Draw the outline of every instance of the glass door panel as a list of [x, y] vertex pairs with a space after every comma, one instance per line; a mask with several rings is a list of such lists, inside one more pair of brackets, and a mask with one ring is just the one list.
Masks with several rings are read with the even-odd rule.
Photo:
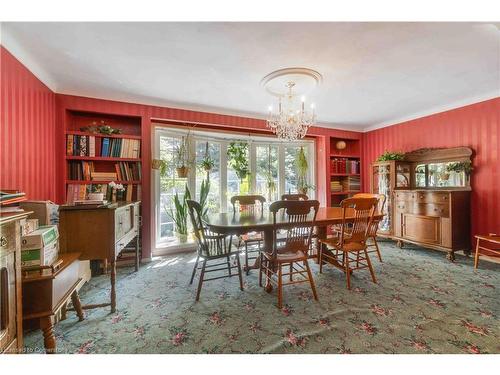
[[[215, 213], [221, 211], [220, 187], [221, 183], [221, 172], [220, 168], [221, 152], [221, 145], [219, 142], [207, 141], [196, 141], [196, 165], [198, 166], [196, 169], [196, 201], [200, 200], [201, 185], [202, 181], [207, 179], [208, 176], [210, 183], [210, 188], [207, 201], [209, 212]], [[199, 165], [207, 156], [213, 161], [213, 167], [208, 171]]]
[[396, 162], [396, 187], [399, 188], [409, 188], [410, 186], [411, 176], [410, 165], [405, 163]]
[[279, 166], [278, 157], [279, 151], [278, 146], [272, 146], [256, 145], [256, 172], [255, 176], [256, 180], [256, 193], [264, 196], [269, 203], [278, 199], [278, 184], [279, 186], [278, 175]]
[[165, 162], [165, 167], [160, 174], [158, 211], [157, 218], [159, 225], [159, 231], [158, 236], [160, 240], [170, 239], [174, 237], [174, 224], [169, 214], [171, 209], [175, 208], [173, 204], [173, 198], [177, 192], [181, 200], [184, 195], [187, 182], [187, 178], [178, 178], [173, 157], [175, 149], [180, 145], [181, 137], [160, 135], [159, 140], [159, 158]]
[[379, 226], [380, 231], [389, 231], [391, 227], [391, 222], [392, 218], [390, 216], [391, 209], [390, 205], [391, 183], [390, 179], [391, 177], [390, 168], [390, 164], [385, 164], [381, 165], [373, 166], [373, 192], [377, 194], [384, 194], [386, 197], [386, 204], [384, 210], [385, 217], [380, 221]]

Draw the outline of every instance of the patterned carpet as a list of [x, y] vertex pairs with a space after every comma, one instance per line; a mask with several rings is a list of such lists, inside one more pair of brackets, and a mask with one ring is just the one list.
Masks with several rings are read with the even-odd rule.
[[[281, 311], [276, 308], [276, 293], [268, 294], [258, 287], [257, 271], [245, 278], [245, 291], [239, 291], [237, 277], [212, 281], [204, 285], [199, 303], [194, 303], [196, 287], [187, 285], [194, 260], [194, 254], [172, 255], [142, 266], [138, 274], [127, 268], [119, 269], [117, 286], [118, 308], [116, 314], [110, 314], [108, 309], [87, 310], [86, 320], [79, 322], [73, 313], [68, 313], [68, 319], [56, 325], [58, 351], [64, 353], [500, 353], [500, 266], [485, 262], [475, 272], [471, 259], [459, 256], [454, 264], [446, 260], [444, 254], [407, 245], [402, 251], [389, 241], [382, 244], [383, 264], [373, 258], [378, 284], [372, 284], [366, 269], [353, 274], [353, 290], [347, 292], [343, 275], [339, 270], [329, 267], [320, 275], [316, 264], [311, 262], [319, 294], [319, 302], [315, 302], [306, 284], [290, 286], [284, 292], [285, 306]], [[84, 286], [80, 294], [83, 304], [96, 303], [109, 298], [109, 279], [101, 275]], [[36, 351], [44, 345], [39, 331], [24, 336], [28, 351]]]

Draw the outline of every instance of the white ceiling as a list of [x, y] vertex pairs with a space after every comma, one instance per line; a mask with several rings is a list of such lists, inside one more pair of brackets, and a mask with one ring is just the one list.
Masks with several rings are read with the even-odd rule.
[[2, 23], [1, 43], [53, 90], [60, 93], [259, 117], [264, 117], [269, 104], [274, 104], [273, 99], [260, 85], [260, 80], [271, 71], [287, 67], [306, 67], [319, 71], [323, 76], [323, 84], [312, 93], [321, 126], [360, 130], [366, 130], [498, 96], [500, 91], [499, 64], [500, 59], [499, 32], [496, 24], [445, 23], [174, 23]]

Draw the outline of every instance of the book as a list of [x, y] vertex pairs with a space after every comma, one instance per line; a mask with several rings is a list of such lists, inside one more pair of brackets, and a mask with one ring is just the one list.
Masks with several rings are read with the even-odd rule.
[[132, 195], [133, 189], [133, 185], [129, 184], [128, 186], [127, 184], [126, 191], [126, 201], [132, 201]]
[[110, 139], [108, 138], [103, 138], [102, 141], [101, 156], [105, 157], [109, 156]]
[[71, 135], [67, 135], [67, 155], [73, 155], [73, 136]]
[[95, 157], [95, 136], [89, 136], [89, 146], [88, 151], [89, 151], [88, 155], [92, 157]]

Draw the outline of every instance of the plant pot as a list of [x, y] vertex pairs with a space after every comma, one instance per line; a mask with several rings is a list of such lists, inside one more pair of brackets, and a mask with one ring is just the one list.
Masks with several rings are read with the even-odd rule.
[[446, 172], [444, 174], [443, 172], [440, 176], [441, 180], [445, 181], [449, 180], [450, 174]]
[[298, 188], [298, 192], [299, 194], [303, 194], [307, 195], [308, 191], [308, 189], [306, 188]]
[[206, 166], [202, 168], [207, 172], [210, 172], [212, 168], [213, 167]]
[[187, 234], [182, 234], [174, 231], [174, 234], [181, 244], [182, 243], [186, 243], [188, 240], [189, 235]]
[[90, 200], [98, 200], [100, 201], [104, 199], [104, 193], [89, 193], [87, 199]]
[[189, 168], [185, 166], [180, 167], [176, 168], [178, 177], [181, 178], [187, 178], [189, 170]]

